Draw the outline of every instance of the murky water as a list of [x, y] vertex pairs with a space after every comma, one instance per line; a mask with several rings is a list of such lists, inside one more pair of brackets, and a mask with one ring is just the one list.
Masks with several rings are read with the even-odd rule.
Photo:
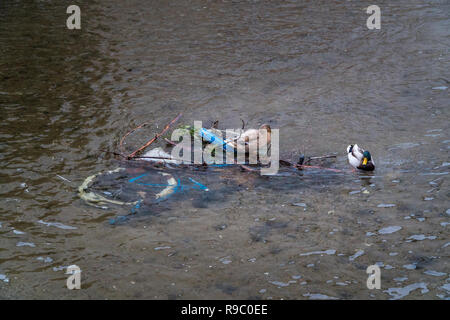
[[[82, 30], [68, 30], [65, 26], [67, 1], [1, 1], [0, 7], [0, 298], [124, 298], [191, 299], [213, 298], [312, 299], [330, 298], [347, 299], [449, 298], [449, 147], [449, 3], [445, 1], [378, 1], [382, 14], [382, 30], [370, 31], [366, 29], [366, 2], [288, 1], [78, 1], [82, 14]], [[219, 118], [221, 128], [239, 128], [243, 118], [251, 128], [267, 122], [280, 130], [281, 158], [290, 159], [302, 152], [311, 155], [338, 153], [338, 158], [329, 165], [347, 171], [339, 175], [311, 170], [298, 177], [264, 177], [238, 170], [218, 177], [215, 185], [224, 188], [206, 195], [199, 191], [162, 202], [138, 217], [117, 225], [109, 224], [110, 219], [129, 213], [130, 207], [93, 208], [77, 196], [77, 188], [87, 176], [122, 165], [101, 150], [116, 150], [121, 136], [145, 120], [152, 124], [129, 140], [128, 150], [143, 143], [179, 112], [184, 112], [180, 123], [189, 124], [201, 119], [206, 125]], [[370, 175], [349, 172], [345, 152], [347, 145], [355, 142], [371, 151], [378, 168]], [[82, 290], [67, 290], [65, 268], [74, 263], [82, 268]], [[381, 290], [368, 290], [366, 268], [374, 263], [381, 267]]]

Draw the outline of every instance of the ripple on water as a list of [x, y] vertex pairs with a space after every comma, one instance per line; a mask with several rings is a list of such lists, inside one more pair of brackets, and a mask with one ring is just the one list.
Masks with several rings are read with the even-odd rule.
[[320, 251], [316, 251], [305, 253], [300, 254], [300, 256], [306, 256], [320, 254], [334, 255], [336, 252], [336, 250], [332, 249], [328, 249], [330, 250]]
[[398, 231], [402, 229], [402, 227], [400, 226], [388, 226], [390, 227], [386, 227], [379, 230], [378, 233], [383, 234], [390, 234]]
[[45, 258], [41, 256], [39, 257], [37, 257], [36, 260], [46, 262], [44, 263], [49, 263], [53, 262], [53, 259], [49, 257], [45, 257]]
[[377, 207], [382, 208], [389, 208], [397, 206], [394, 204], [382, 204], [384, 203], [377, 205]]
[[364, 250], [358, 250], [355, 254], [349, 257], [349, 261], [353, 261], [357, 258], [363, 255], [364, 254]]
[[408, 143], [403, 143], [397, 144], [390, 148], [389, 150], [397, 149], [408, 149], [413, 148], [421, 145], [417, 143], [407, 142]]
[[231, 263], [232, 261], [229, 256], [221, 258], [220, 257], [219, 261], [226, 265]]
[[312, 300], [338, 300], [338, 298], [332, 297], [322, 294], [317, 293], [315, 294], [308, 293], [303, 295], [303, 296], [308, 297]]
[[73, 230], [78, 228], [70, 226], [57, 222], [47, 222], [40, 220], [39, 219], [38, 223], [43, 224], [47, 226], [52, 226], [60, 229], [69, 230]]
[[286, 282], [276, 281], [270, 281], [268, 282], [279, 287], [286, 287], [293, 283], [294, 283], [298, 282], [294, 280], [291, 280], [289, 281], [285, 283]]
[[432, 270], [428, 270], [423, 273], [425, 274], [438, 277], [447, 275], [448, 274], [444, 272], [440, 272]]
[[436, 239], [436, 236], [426, 236], [422, 234], [418, 234], [420, 235], [413, 235], [407, 238], [408, 241], [406, 242], [411, 242], [413, 240], [420, 241], [425, 240], [427, 239], [432, 240]]
[[414, 264], [405, 264], [407, 265], [403, 265], [403, 266], [405, 269], [412, 270], [416, 269], [416, 265]]
[[419, 283], [415, 283], [402, 288], [388, 288], [390, 289], [383, 291], [386, 292], [392, 296], [391, 300], [397, 300], [402, 298], [408, 295], [413, 291], [417, 289], [422, 289], [421, 292], [423, 294], [429, 292], [428, 287], [427, 289], [427, 284], [423, 282]]
[[162, 250], [169, 249], [172, 247], [168, 246], [163, 246], [159, 247], [156, 247], [153, 249], [157, 251]]
[[29, 247], [36, 247], [36, 245], [34, 243], [30, 242], [19, 242], [15, 245], [18, 247], [28, 246]]
[[393, 279], [395, 280], [393, 281], [401, 282], [405, 281], [409, 278], [407, 277], [398, 277]]

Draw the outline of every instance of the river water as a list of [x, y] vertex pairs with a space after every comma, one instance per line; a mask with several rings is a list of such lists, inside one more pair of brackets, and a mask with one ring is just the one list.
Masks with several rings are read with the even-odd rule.
[[[81, 30], [66, 29], [68, 1], [6, 1], [0, 2], [0, 298], [89, 299], [249, 299], [446, 299], [450, 298], [449, 237], [450, 208], [449, 193], [449, 85], [450, 5], [448, 1], [377, 1], [381, 11], [381, 30], [366, 29], [368, 1], [103, 1], [76, 1], [81, 9]], [[312, 156], [337, 153], [337, 158], [324, 164], [342, 170], [341, 174], [319, 170], [307, 170], [298, 177], [262, 177], [250, 172], [232, 171], [216, 177], [215, 186], [228, 186], [164, 201], [137, 218], [112, 226], [109, 220], [130, 211], [129, 207], [92, 208], [79, 198], [77, 189], [87, 176], [122, 166], [108, 151], [117, 150], [121, 136], [144, 121], [151, 123], [129, 139], [126, 148], [130, 151], [146, 141], [180, 112], [184, 113], [179, 123], [192, 125], [195, 119], [207, 125], [218, 118], [220, 128], [240, 128], [242, 119], [254, 129], [265, 122], [280, 130], [280, 158], [295, 159], [300, 152]], [[370, 150], [377, 166], [373, 174], [351, 172], [344, 151], [351, 142]], [[67, 290], [65, 268], [76, 263], [82, 270], [81, 290]], [[381, 271], [381, 289], [368, 290], [366, 268], [377, 263]]]

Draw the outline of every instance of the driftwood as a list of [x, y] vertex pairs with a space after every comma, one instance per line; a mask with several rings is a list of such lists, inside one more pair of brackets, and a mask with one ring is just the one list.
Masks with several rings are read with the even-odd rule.
[[[149, 124], [148, 122], [143, 123], [125, 134], [121, 139], [119, 145], [120, 153], [103, 150], [101, 150], [121, 157], [125, 160], [136, 160], [150, 158], [150, 159], [171, 160], [179, 160], [172, 158], [151, 156], [149, 157], [137, 155], [148, 147], [161, 136], [166, 133], [169, 128], [183, 115], [180, 112], [176, 117], [167, 124], [160, 133], [156, 134], [153, 138], [131, 153], [126, 155], [123, 149], [123, 145], [126, 138], [135, 131]], [[343, 170], [321, 167], [323, 166], [307, 165], [307, 164], [314, 160], [320, 160], [330, 158], [336, 158], [336, 155], [331, 155], [308, 157], [305, 162], [303, 154], [299, 162], [295, 163], [285, 160], [280, 159], [279, 162], [280, 166], [291, 167], [299, 170], [308, 169], [306, 168], [325, 170], [336, 172], [346, 172]], [[234, 164], [239, 166], [244, 170], [253, 172], [258, 170], [247, 165], [238, 163], [235, 159]], [[164, 138], [167, 143], [171, 145], [177, 145], [174, 141]], [[217, 129], [219, 120], [215, 120], [212, 127]], [[239, 119], [242, 121], [242, 128], [243, 130], [246, 124], [243, 119]], [[190, 163], [185, 165], [190, 166], [194, 165], [195, 166], [199, 164]], [[208, 166], [205, 162], [200, 166]]]
[[129, 160], [130, 159], [133, 159], [136, 155], [138, 153], [142, 151], [149, 146], [155, 141], [168, 130], [173, 123], [174, 123], [181, 117], [182, 113], [181, 113], [176, 117], [168, 124], [167, 124], [161, 132], [155, 135], [155, 137], [153, 138], [145, 144], [127, 156]]

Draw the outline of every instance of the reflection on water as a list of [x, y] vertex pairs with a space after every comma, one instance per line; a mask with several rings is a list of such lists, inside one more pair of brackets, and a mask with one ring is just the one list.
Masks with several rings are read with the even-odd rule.
[[[449, 298], [448, 226], [450, 211], [448, 180], [449, 121], [448, 71], [449, 4], [444, 1], [381, 2], [382, 30], [370, 31], [366, 28], [365, 4], [358, 2], [331, 3], [322, 0], [311, 3], [291, 1], [214, 2], [194, 1], [100, 1], [78, 1], [82, 14], [82, 30], [67, 30], [65, 25], [67, 2], [0, 2], [0, 179], [0, 298], [150, 298], [167, 299], [210, 298], [314, 299], [399, 298]], [[95, 208], [84, 203], [77, 195], [77, 188], [87, 176], [122, 165], [101, 150], [115, 150], [121, 135], [146, 120], [152, 124], [133, 136], [126, 149], [142, 144], [179, 112], [184, 112], [181, 122], [192, 125], [194, 120], [209, 122], [219, 119], [221, 128], [240, 128], [242, 117], [253, 128], [265, 122], [280, 130], [281, 159], [295, 159], [301, 151], [309, 155], [340, 154], [330, 165], [346, 171], [339, 175], [311, 170], [294, 177], [261, 177], [250, 172], [224, 169], [219, 175], [208, 175], [208, 186], [218, 186], [210, 192], [186, 192], [172, 199], [143, 207], [135, 219], [111, 226], [109, 220], [130, 212], [128, 207]], [[349, 171], [344, 149], [353, 142], [370, 150], [378, 166], [374, 174], [360, 174]], [[65, 289], [65, 267], [76, 263], [82, 270], [82, 290], [74, 292]], [[382, 271], [382, 290], [367, 290], [366, 267], [376, 263]]]

